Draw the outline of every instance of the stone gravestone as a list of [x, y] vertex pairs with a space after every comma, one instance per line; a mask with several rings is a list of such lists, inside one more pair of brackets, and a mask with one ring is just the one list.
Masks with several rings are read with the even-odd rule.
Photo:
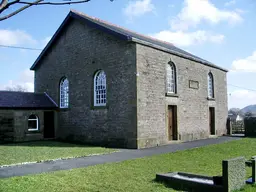
[[256, 177], [255, 179], [256, 176], [256, 159], [254, 159], [256, 158], [252, 159], [252, 183], [256, 183], [255, 182]]
[[239, 157], [237, 158], [231, 159], [222, 161], [222, 169], [223, 185], [224, 191], [229, 192], [234, 190], [238, 190], [244, 187], [245, 183], [246, 172], [245, 165], [245, 158], [243, 157]]
[[246, 179], [246, 183], [250, 184], [254, 184], [256, 180], [256, 158], [255, 160], [256, 157], [255, 156], [253, 157], [252, 158], [249, 162], [252, 163], [250, 165], [252, 169], [252, 177], [247, 180]]
[[[222, 161], [222, 176], [214, 176], [212, 177], [188, 173], [176, 172], [171, 172], [163, 174], [156, 174], [156, 181], [167, 182], [169, 186], [177, 190], [194, 191], [220, 192], [229, 192], [242, 189], [246, 185], [245, 179], [246, 175], [245, 162], [245, 157], [239, 157]], [[255, 177], [255, 166], [254, 167], [254, 175]], [[255, 159], [254, 166], [256, 161]]]

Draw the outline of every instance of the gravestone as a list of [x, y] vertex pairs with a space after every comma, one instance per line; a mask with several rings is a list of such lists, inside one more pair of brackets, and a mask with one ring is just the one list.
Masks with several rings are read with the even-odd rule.
[[[239, 157], [234, 159], [222, 160], [222, 176], [212, 176], [214, 177], [193, 174], [189, 173], [176, 172], [172, 172], [161, 174], [156, 174], [156, 181], [166, 182], [169, 186], [177, 190], [194, 191], [220, 192], [230, 192], [235, 190], [239, 190], [244, 187], [245, 183], [246, 172], [245, 165], [245, 157]], [[255, 177], [255, 168], [254, 170], [254, 179]], [[254, 169], [255, 165], [256, 160], [254, 162]]]
[[245, 165], [245, 158], [243, 157], [239, 157], [234, 159], [224, 160], [222, 162], [222, 169], [223, 185], [224, 191], [228, 192], [236, 190], [238, 190], [244, 187], [245, 183], [246, 172]]
[[252, 183], [255, 183], [256, 175], [256, 159], [252, 159]]
[[252, 157], [251, 161], [250, 159], [251, 163], [252, 173], [252, 177], [247, 180], [246, 179], [246, 183], [250, 184], [254, 184], [256, 180], [256, 161], [255, 157]]

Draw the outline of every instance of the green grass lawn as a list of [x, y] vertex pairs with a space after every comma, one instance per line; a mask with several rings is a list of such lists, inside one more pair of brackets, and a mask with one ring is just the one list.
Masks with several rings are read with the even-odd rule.
[[[35, 175], [19, 177], [15, 177], [6, 179], [0, 179], [0, 191], [9, 192], [17, 191], [26, 192], [45, 192], [43, 191], [51, 192], [55, 191], [70, 192], [74, 191], [79, 192], [89, 191], [96, 192], [121, 191], [125, 192], [150, 191], [163, 191], [170, 192], [171, 190], [163, 185], [154, 181], [156, 173], [174, 171], [181, 171], [212, 176], [221, 174], [221, 168], [222, 160], [225, 159], [241, 156], [248, 158], [256, 154], [255, 148], [256, 144], [256, 139], [244, 139], [216, 145], [215, 145], [167, 154], [125, 161], [118, 163], [112, 163], [65, 171], [60, 171]], [[256, 187], [249, 186], [244, 189], [244, 191], [251, 192], [256, 191]], [[248, 171], [248, 177], [250, 174]]]
[[48, 160], [60, 158], [78, 157], [91, 155], [96, 154], [109, 153], [114, 151], [113, 149], [109, 149], [100, 147], [89, 146], [73, 144], [59, 142], [53, 141], [40, 141], [36, 142], [28, 142], [24, 143], [12, 144], [0, 145], [0, 166], [5, 165], [26, 162], [31, 162], [43, 160]]

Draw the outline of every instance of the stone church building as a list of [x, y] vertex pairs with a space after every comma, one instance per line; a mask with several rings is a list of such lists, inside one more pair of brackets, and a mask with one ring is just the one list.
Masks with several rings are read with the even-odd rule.
[[[0, 115], [11, 111], [17, 125], [23, 120], [22, 131], [18, 138], [14, 137], [14, 141], [44, 139], [44, 131], [47, 130], [47, 137], [51, 136], [57, 139], [75, 142], [81, 142], [109, 146], [131, 148], [144, 148], [167, 144], [171, 141], [188, 141], [207, 138], [213, 135], [222, 135], [226, 133], [226, 121], [228, 113], [227, 100], [227, 87], [226, 76], [227, 70], [176, 47], [172, 44], [154, 39], [128, 30], [93, 17], [71, 10], [50, 41], [30, 69], [35, 72], [35, 93], [29, 94], [41, 95], [45, 103], [39, 109], [40, 99], [30, 100], [35, 104], [28, 107], [24, 103], [19, 107], [10, 101], [8, 105], [4, 106], [1, 99], [6, 93], [0, 92]], [[28, 124], [29, 118], [38, 120]], [[16, 118], [18, 111], [21, 119]], [[37, 137], [33, 137], [33, 134], [41, 134]], [[43, 117], [48, 112], [47, 118]]]

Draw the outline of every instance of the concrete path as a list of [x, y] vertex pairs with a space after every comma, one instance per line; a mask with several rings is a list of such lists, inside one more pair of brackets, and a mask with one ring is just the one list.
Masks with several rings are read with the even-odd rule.
[[212, 144], [216, 144], [234, 140], [241, 139], [236, 137], [220, 137], [218, 138], [213, 138], [182, 143], [175, 144], [171, 144], [163, 146], [153, 148], [137, 150], [121, 149], [119, 152], [103, 155], [94, 156], [78, 158], [63, 160], [59, 160], [40, 163], [27, 164], [0, 168], [0, 178], [4, 178], [16, 176], [22, 176], [31, 174], [35, 174], [54, 171], [85, 167], [94, 165], [107, 163], [114, 162], [118, 162], [126, 160], [138, 158], [160, 154], [168, 153], [190, 149], [204, 146]]

